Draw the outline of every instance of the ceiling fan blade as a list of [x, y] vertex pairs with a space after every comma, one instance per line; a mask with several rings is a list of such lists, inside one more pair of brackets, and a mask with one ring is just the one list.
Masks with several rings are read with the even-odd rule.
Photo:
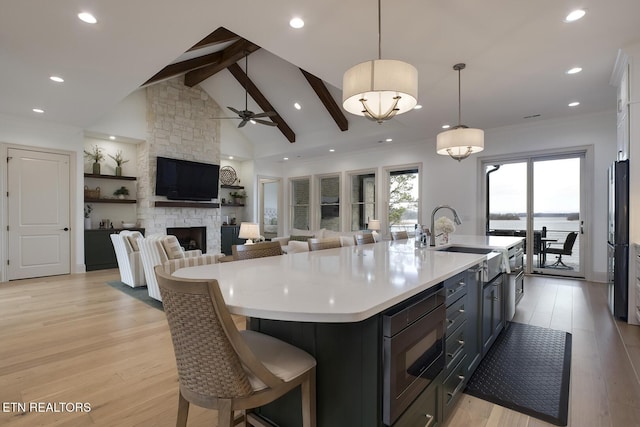
[[241, 128], [245, 126], [249, 120], [245, 119], [243, 119], [238, 126], [238, 128]]
[[240, 119], [240, 117], [212, 117], [212, 119], [216, 120], [225, 119]]
[[253, 119], [253, 121], [255, 121], [257, 123], [270, 126], [277, 126], [277, 123], [274, 123], [274, 122], [257, 119]]
[[239, 115], [240, 115], [240, 111], [232, 107], [227, 106], [227, 108], [234, 112], [235, 113]]
[[277, 113], [273, 111], [268, 111], [266, 112], [258, 113], [253, 115], [254, 118], [269, 117], [273, 117], [277, 115]]

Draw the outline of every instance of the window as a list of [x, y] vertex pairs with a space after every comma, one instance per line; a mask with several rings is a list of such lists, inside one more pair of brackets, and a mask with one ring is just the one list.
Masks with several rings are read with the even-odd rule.
[[419, 214], [419, 172], [418, 168], [411, 168], [400, 170], [389, 170], [389, 177], [388, 186], [389, 194], [388, 217], [389, 231], [400, 231], [404, 230], [413, 232], [415, 226], [418, 222]]
[[350, 230], [353, 231], [363, 230], [367, 228], [370, 219], [377, 219], [375, 199], [376, 193], [376, 177], [375, 173], [367, 173], [363, 174], [357, 174], [351, 175], [351, 223]]
[[328, 176], [319, 178], [320, 208], [320, 228], [323, 228], [334, 231], [340, 231], [340, 180], [339, 176]]
[[290, 179], [291, 195], [291, 220], [292, 228], [302, 229], [306, 230], [310, 229], [310, 182], [309, 178]]

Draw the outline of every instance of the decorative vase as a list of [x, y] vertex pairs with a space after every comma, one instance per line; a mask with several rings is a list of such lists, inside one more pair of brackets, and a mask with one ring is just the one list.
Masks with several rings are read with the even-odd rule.
[[101, 166], [99, 162], [94, 162], [93, 165], [93, 174], [96, 175], [100, 175], [101, 171]]
[[115, 171], [115, 175], [118, 176], [122, 176], [122, 167], [120, 166], [116, 166]]
[[121, 194], [119, 194], [118, 197], [118, 199], [125, 199], [125, 195]]
[[436, 245], [438, 246], [447, 245], [449, 242], [449, 233], [443, 232], [444, 233], [437, 234], [436, 237]]
[[91, 218], [84, 218], [84, 229], [89, 230], [91, 229]]

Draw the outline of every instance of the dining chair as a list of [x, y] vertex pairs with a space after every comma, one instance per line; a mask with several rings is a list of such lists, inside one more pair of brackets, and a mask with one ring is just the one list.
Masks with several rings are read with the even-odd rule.
[[280, 255], [282, 254], [282, 249], [279, 242], [268, 241], [270, 242], [265, 242], [246, 245], [232, 245], [232, 253], [234, 260], [241, 260], [257, 258]]
[[375, 243], [375, 240], [372, 234], [368, 233], [357, 233], [355, 237], [357, 246], [358, 245], [368, 244], [371, 243]]
[[[176, 427], [186, 426], [190, 404], [218, 411], [218, 427], [230, 427], [239, 422], [245, 422], [255, 417], [247, 411], [274, 401], [295, 388], [301, 386], [303, 427], [316, 427], [316, 396], [315, 387], [316, 361], [311, 355], [296, 347], [268, 335], [249, 330], [239, 331], [225, 303], [217, 280], [178, 279], [165, 273], [161, 266], [156, 266], [155, 272], [162, 296], [164, 312], [168, 322], [177, 366], [179, 386], [179, 400]], [[241, 416], [234, 420], [234, 411], [243, 411]]]
[[342, 246], [341, 241], [339, 237], [334, 237], [330, 238], [310, 238], [308, 242], [309, 242], [309, 247], [310, 251], [314, 251], [333, 248], [339, 248]]
[[395, 231], [391, 232], [392, 241], [393, 240], [404, 240], [408, 239], [408, 234], [407, 232], [403, 230], [404, 231]]

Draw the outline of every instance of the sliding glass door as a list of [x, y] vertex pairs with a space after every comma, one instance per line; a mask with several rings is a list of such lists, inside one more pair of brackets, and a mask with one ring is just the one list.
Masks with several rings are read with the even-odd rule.
[[584, 168], [585, 152], [580, 151], [571, 153], [523, 156], [519, 158], [488, 160], [483, 162], [484, 184], [486, 216], [486, 234], [491, 235], [521, 236], [526, 238], [525, 259], [527, 272], [578, 277], [584, 277], [584, 262], [585, 228]]

